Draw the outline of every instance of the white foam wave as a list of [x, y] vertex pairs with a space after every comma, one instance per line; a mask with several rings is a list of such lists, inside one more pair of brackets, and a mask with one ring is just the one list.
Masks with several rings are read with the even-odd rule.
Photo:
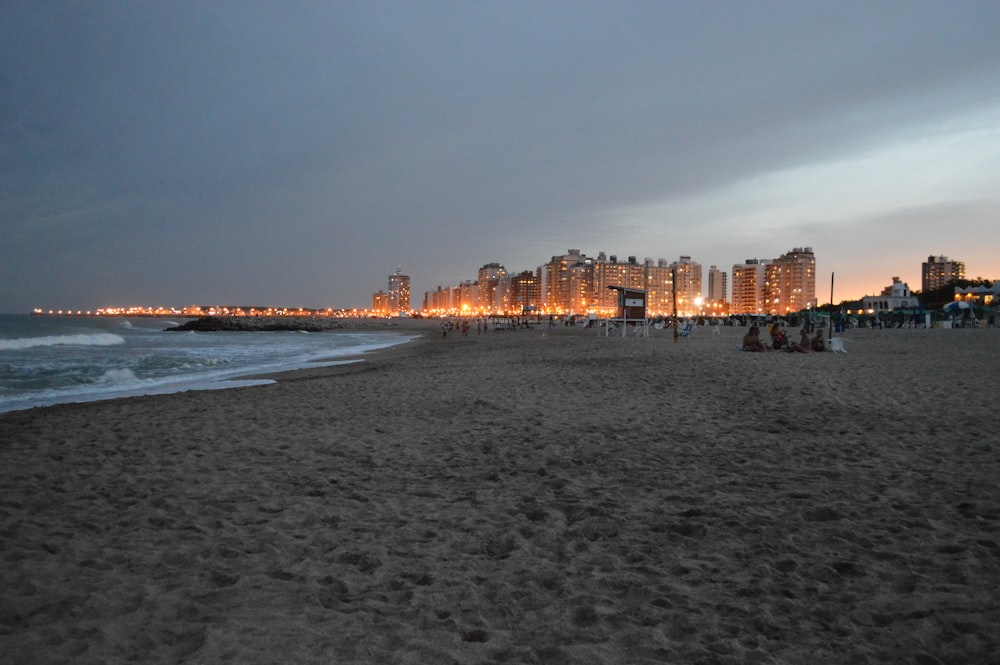
[[130, 386], [141, 385], [146, 382], [142, 381], [137, 378], [132, 370], [125, 368], [121, 369], [109, 369], [95, 382], [100, 385], [113, 386]]
[[44, 346], [110, 346], [125, 343], [124, 337], [110, 333], [94, 333], [92, 334], [80, 334], [8, 339], [0, 339], [0, 350], [20, 350]]

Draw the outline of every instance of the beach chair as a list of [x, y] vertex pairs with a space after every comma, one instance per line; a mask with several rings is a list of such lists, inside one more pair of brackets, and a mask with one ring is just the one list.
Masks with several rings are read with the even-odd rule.
[[687, 321], [681, 328], [678, 332], [679, 337], [687, 337], [692, 332], [694, 325], [694, 321]]

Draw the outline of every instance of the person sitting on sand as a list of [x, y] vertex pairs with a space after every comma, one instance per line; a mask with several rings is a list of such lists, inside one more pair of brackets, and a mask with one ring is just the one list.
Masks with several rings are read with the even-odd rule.
[[744, 351], [757, 352], [764, 352], [770, 350], [760, 341], [759, 336], [760, 331], [758, 325], [752, 325], [747, 333], [743, 336], [742, 348]]
[[780, 321], [775, 321], [770, 327], [769, 331], [774, 351], [788, 346], [788, 339]]
[[792, 342], [789, 348], [789, 352], [809, 353], [812, 349], [812, 341], [809, 332], [805, 326], [801, 330], [800, 342]]
[[817, 352], [821, 352], [826, 350], [826, 344], [822, 330], [818, 330], [812, 340], [812, 350]]

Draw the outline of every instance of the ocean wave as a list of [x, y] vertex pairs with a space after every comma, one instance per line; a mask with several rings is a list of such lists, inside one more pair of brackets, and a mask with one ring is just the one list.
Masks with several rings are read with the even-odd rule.
[[79, 334], [9, 339], [0, 339], [0, 350], [20, 350], [48, 346], [111, 346], [125, 343], [125, 339], [118, 335], [110, 333], [95, 333], [91, 334]]
[[104, 372], [95, 383], [99, 385], [120, 387], [118, 386], [127, 386], [140, 385], [147, 382], [142, 381], [137, 378], [132, 370], [125, 368], [120, 369], [111, 369]]

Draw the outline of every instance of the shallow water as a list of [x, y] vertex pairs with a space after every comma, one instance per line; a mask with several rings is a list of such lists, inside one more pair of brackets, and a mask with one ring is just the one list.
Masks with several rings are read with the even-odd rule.
[[334, 364], [340, 358], [402, 343], [411, 337], [393, 332], [337, 332], [323, 333], [283, 332], [164, 332], [166, 328], [179, 322], [165, 319], [0, 315], [0, 412], [68, 402], [74, 402], [157, 393], [248, 385], [245, 381], [237, 383], [233, 378], [263, 371], [281, 371], [319, 363]]

